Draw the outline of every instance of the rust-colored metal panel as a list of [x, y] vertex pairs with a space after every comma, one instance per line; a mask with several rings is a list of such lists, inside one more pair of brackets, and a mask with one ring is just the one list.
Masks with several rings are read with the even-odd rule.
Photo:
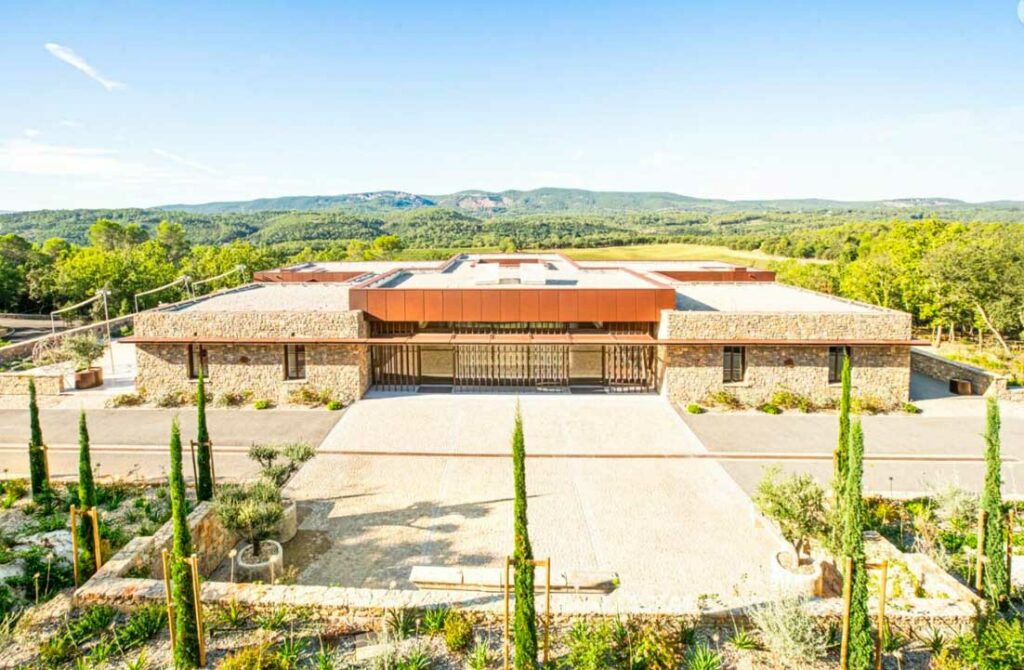
[[465, 292], [460, 290], [456, 291], [449, 290], [443, 292], [443, 321], [459, 321], [463, 320], [463, 297]]
[[466, 290], [462, 292], [462, 320], [468, 322], [481, 321], [482, 310], [481, 305], [481, 290]]
[[372, 316], [386, 320], [387, 318], [386, 302], [387, 298], [385, 292], [372, 290], [367, 293], [367, 313]]
[[675, 309], [676, 303], [676, 293], [674, 289], [666, 289], [656, 291], [656, 302], [659, 313], [658, 320], [660, 320], [660, 310], [669, 309]]
[[595, 322], [600, 320], [598, 305], [598, 293], [593, 290], [577, 290], [578, 299], [577, 319], [582, 322]]
[[412, 290], [405, 290], [405, 320], [418, 322], [424, 320], [423, 296], [422, 291]]
[[559, 290], [559, 321], [566, 322], [578, 321], [578, 295], [577, 290], [569, 289], [567, 290]]
[[616, 291], [612, 290], [601, 290], [597, 292], [598, 296], [598, 307], [599, 321], [606, 322], [613, 322], [617, 320], [617, 306]]
[[655, 297], [654, 291], [638, 291], [635, 293], [636, 305], [636, 315], [635, 320], [640, 321], [658, 321], [659, 317]]
[[559, 298], [557, 290], [538, 290], [539, 296], [539, 321], [546, 322], [553, 322], [559, 320]]
[[615, 290], [616, 312], [616, 321], [624, 322], [637, 321], [635, 291], [631, 290]]
[[535, 321], [539, 321], [539, 295], [540, 291], [535, 289], [525, 289], [519, 291], [520, 297], [520, 316], [521, 320], [526, 322]]
[[358, 310], [367, 311], [367, 297], [365, 289], [350, 289], [349, 294], [349, 307], [353, 310]]
[[491, 290], [485, 289], [481, 291], [481, 321], [490, 322], [499, 321], [501, 316], [501, 302], [500, 293], [496, 290]]
[[501, 292], [501, 308], [500, 321], [507, 322], [517, 322], [521, 321], [520, 295], [520, 290], [505, 290]]
[[405, 298], [405, 291], [399, 290], [390, 290], [385, 292], [387, 299], [386, 303], [387, 309], [387, 320], [392, 321], [406, 321]]
[[424, 302], [424, 321], [443, 321], [443, 291], [439, 290], [423, 290]]

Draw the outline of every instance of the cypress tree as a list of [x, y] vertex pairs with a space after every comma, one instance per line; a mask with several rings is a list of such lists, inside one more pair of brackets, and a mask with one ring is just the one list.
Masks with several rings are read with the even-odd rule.
[[831, 513], [831, 526], [829, 538], [833, 555], [840, 554], [843, 546], [843, 534], [845, 523], [845, 514], [844, 509], [846, 500], [845, 491], [848, 474], [848, 457], [850, 426], [851, 394], [851, 373], [849, 356], [844, 354], [841, 376], [841, 393], [839, 403], [839, 425], [837, 446], [834, 452], [833, 502]]
[[534, 582], [534, 568], [529, 562], [534, 558], [527, 528], [527, 495], [525, 469], [525, 447], [521, 411], [517, 404], [512, 445], [514, 485], [514, 542], [513, 563], [515, 571], [514, 653], [514, 667], [518, 670], [534, 670], [537, 666], [537, 639]]
[[209, 437], [206, 420], [206, 400], [204, 376], [200, 370], [198, 381], [196, 398], [197, 412], [197, 450], [196, 457], [198, 481], [196, 483], [197, 501], [211, 500], [213, 495], [213, 484], [211, 456], [209, 448]]
[[[90, 442], [85, 413], [83, 409], [80, 413], [79, 426], [79, 465], [78, 500], [83, 511], [96, 507], [96, 494], [91, 463], [90, 448]], [[82, 574], [86, 576], [91, 575], [95, 564], [95, 552], [99, 549], [94, 546], [91, 519], [83, 514], [76, 530], [78, 534], [78, 544], [81, 553], [79, 567]]]
[[29, 378], [29, 406], [30, 440], [28, 445], [30, 470], [31, 490], [33, 499], [44, 501], [48, 498], [49, 491], [46, 473], [46, 465], [42, 434], [39, 419], [39, 413], [34, 380]]
[[1010, 586], [1005, 561], [1005, 526], [1003, 516], [1001, 492], [1001, 444], [1000, 435], [1001, 421], [998, 401], [992, 397], [988, 397], [986, 407], [986, 431], [984, 435], [986, 446], [986, 472], [981, 505], [986, 514], [985, 535], [985, 543], [982, 549], [987, 560], [984, 567], [984, 584], [986, 597], [993, 602], [998, 602], [1008, 595]]
[[868, 577], [863, 539], [864, 509], [862, 494], [864, 438], [860, 420], [855, 420], [850, 427], [847, 465], [848, 475], [845, 488], [846, 496], [844, 507], [845, 522], [843, 536], [843, 555], [852, 559], [850, 625], [848, 661], [848, 670], [870, 670], [873, 647], [868, 609]]
[[192, 554], [192, 545], [188, 526], [184, 479], [182, 471], [182, 450], [178, 420], [173, 419], [170, 446], [170, 467], [169, 482], [173, 529], [173, 543], [170, 558], [170, 567], [172, 583], [172, 596], [175, 609], [175, 634], [174, 660], [176, 668], [197, 668], [199, 663], [199, 647], [191, 569], [183, 560]]

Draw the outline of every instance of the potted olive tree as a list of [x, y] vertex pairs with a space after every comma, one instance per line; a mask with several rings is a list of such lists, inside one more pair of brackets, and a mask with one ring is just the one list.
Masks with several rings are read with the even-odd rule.
[[[249, 458], [259, 464], [261, 477], [275, 486], [279, 491], [303, 464], [314, 456], [315, 450], [309, 444], [301, 443], [254, 445], [249, 450]], [[283, 511], [282, 518], [272, 538], [281, 543], [285, 543], [291, 540], [297, 532], [297, 505], [293, 499], [281, 497]]]
[[239, 535], [248, 543], [237, 553], [236, 560], [239, 575], [242, 580], [271, 582], [283, 572], [283, 549], [280, 543], [271, 538], [282, 518], [283, 509], [278, 488], [270, 481], [263, 479], [246, 484], [225, 484], [218, 488], [215, 497], [215, 506], [218, 519], [229, 530]]
[[65, 353], [75, 364], [75, 389], [82, 389], [94, 388], [103, 384], [102, 367], [93, 366], [93, 362], [103, 354], [104, 346], [95, 335], [85, 334], [67, 337], [64, 341], [63, 348]]

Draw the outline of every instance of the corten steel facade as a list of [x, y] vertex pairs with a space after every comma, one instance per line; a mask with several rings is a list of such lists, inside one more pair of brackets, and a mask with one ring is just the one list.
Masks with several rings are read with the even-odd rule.
[[772, 272], [712, 263], [677, 261], [575, 262], [556, 253], [497, 255], [458, 254], [440, 263], [418, 262], [314, 263], [257, 273], [254, 284], [171, 309], [137, 315], [135, 336], [138, 361], [138, 385], [154, 396], [173, 391], [190, 391], [201, 368], [214, 394], [251, 392], [253, 397], [284, 401], [299, 387], [355, 401], [372, 387], [388, 390], [607, 392], [661, 392], [677, 402], [698, 402], [723, 390], [749, 403], [764, 402], [781, 388], [823, 402], [837, 397], [836, 362], [842, 354], [851, 356], [855, 392], [891, 406], [906, 400], [909, 392], [911, 316], [776, 284]]

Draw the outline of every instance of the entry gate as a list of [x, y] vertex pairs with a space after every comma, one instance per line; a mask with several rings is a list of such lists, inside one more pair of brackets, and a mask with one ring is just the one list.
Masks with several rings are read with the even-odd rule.
[[454, 348], [454, 374], [453, 385], [456, 390], [470, 391], [497, 388], [526, 389], [556, 389], [567, 388], [569, 384], [569, 345], [461, 345]]

